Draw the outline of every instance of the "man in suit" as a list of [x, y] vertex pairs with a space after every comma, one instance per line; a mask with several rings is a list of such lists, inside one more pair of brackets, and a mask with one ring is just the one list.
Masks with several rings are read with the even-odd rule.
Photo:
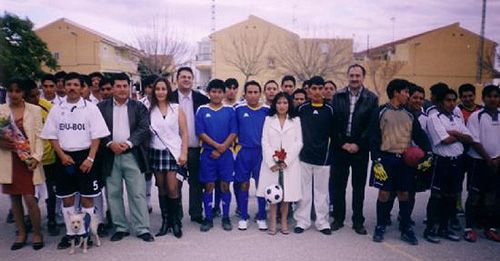
[[202, 209], [203, 186], [199, 180], [200, 154], [200, 146], [199, 141], [195, 133], [195, 114], [200, 106], [208, 103], [209, 101], [208, 97], [196, 91], [192, 90], [193, 80], [193, 72], [191, 68], [187, 67], [182, 67], [178, 69], [176, 78], [178, 85], [178, 89], [173, 92], [173, 101], [179, 104], [186, 116], [188, 130], [189, 144], [187, 165], [189, 176], [188, 180], [189, 186], [189, 213], [191, 221], [199, 223], [203, 222]]
[[334, 113], [333, 129], [334, 133], [333, 140], [333, 159], [331, 171], [333, 186], [333, 208], [334, 221], [330, 227], [334, 231], [343, 227], [343, 223], [345, 219], [345, 196], [347, 183], [349, 175], [349, 168], [352, 168], [352, 180], [353, 194], [352, 201], [353, 215], [352, 219], [353, 223], [353, 228], [357, 234], [365, 235], [367, 233], [364, 227], [363, 207], [365, 184], [366, 186], [368, 160], [369, 156], [368, 139], [368, 129], [371, 115], [378, 105], [378, 97], [362, 85], [366, 73], [365, 69], [359, 64], [353, 64], [348, 69], [348, 73], [349, 85], [336, 93], [332, 102]]
[[141, 173], [147, 172], [148, 165], [146, 153], [142, 145], [149, 139], [149, 116], [146, 107], [140, 102], [130, 99], [130, 80], [126, 74], [121, 73], [114, 76], [112, 80], [113, 92], [113, 98], [97, 104], [112, 135], [104, 137], [101, 141], [103, 157], [102, 171], [106, 178], [106, 186], [110, 212], [115, 229], [115, 234], [111, 237], [111, 241], [118, 241], [129, 235], [123, 200], [123, 180], [127, 189], [132, 228], [139, 238], [147, 242], [155, 241], [150, 232], [150, 225], [146, 197], [146, 189], [145, 180]]

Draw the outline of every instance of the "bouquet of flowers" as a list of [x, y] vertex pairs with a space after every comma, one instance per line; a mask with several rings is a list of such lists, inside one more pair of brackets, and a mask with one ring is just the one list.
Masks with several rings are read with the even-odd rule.
[[10, 138], [15, 144], [15, 151], [19, 157], [23, 162], [28, 162], [31, 158], [30, 152], [30, 148], [28, 140], [14, 122], [11, 115], [0, 114], [0, 136], [3, 138]]
[[[286, 152], [282, 147], [281, 149], [274, 152], [273, 158], [274, 162], [278, 165], [284, 164], [286, 157], [287, 153]], [[283, 187], [283, 170], [280, 166], [279, 173], [279, 185]]]

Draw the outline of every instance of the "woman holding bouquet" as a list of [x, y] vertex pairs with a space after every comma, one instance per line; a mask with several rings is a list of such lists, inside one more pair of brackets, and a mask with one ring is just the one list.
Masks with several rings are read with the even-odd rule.
[[1, 135], [0, 158], [0, 163], [2, 167], [0, 174], [0, 184], [3, 184], [3, 192], [11, 197], [13, 215], [18, 231], [17, 239], [10, 250], [16, 250], [26, 246], [27, 236], [23, 219], [24, 213], [22, 202], [23, 198], [27, 206], [33, 229], [32, 247], [36, 250], [42, 249], [44, 245], [40, 227], [40, 211], [34, 196], [35, 192], [35, 185], [43, 184], [45, 180], [44, 174], [40, 164], [43, 153], [43, 143], [39, 136], [42, 126], [42, 122], [41, 109], [37, 106], [26, 103], [23, 99], [22, 85], [23, 81], [18, 79], [12, 79], [7, 84], [7, 94], [9, 98], [9, 103], [0, 105], [0, 131]]
[[[294, 115], [293, 104], [291, 99], [286, 93], [280, 92], [274, 98], [270, 110], [269, 115], [265, 120], [263, 129], [262, 142], [263, 158], [257, 192], [257, 196], [264, 197], [265, 193], [267, 187], [274, 184], [279, 184], [283, 186], [283, 201], [281, 204], [281, 231], [284, 235], [289, 233], [287, 221], [289, 203], [298, 201], [302, 198], [301, 191], [301, 183], [300, 168], [298, 156], [302, 146], [302, 135], [300, 119]], [[277, 204], [271, 204], [270, 209], [270, 217], [268, 234], [275, 235], [277, 230], [276, 226]], [[282, 174], [282, 180], [280, 183], [280, 171]]]

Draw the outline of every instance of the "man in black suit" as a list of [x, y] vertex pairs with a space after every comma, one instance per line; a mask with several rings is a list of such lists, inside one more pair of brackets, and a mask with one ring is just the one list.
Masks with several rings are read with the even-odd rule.
[[355, 232], [362, 235], [367, 233], [364, 227], [363, 205], [369, 155], [368, 140], [368, 129], [371, 116], [373, 112], [378, 106], [378, 97], [373, 93], [363, 86], [363, 81], [367, 71], [359, 64], [353, 64], [348, 69], [349, 86], [340, 90], [335, 94], [332, 102], [334, 113], [333, 132], [334, 130], [333, 143], [333, 160], [331, 168], [331, 182], [333, 182], [333, 210], [334, 222], [330, 225], [333, 231], [342, 228], [345, 218], [345, 196], [347, 183], [349, 175], [349, 167], [352, 171], [352, 180], [353, 194], [352, 201], [353, 215], [352, 219]]
[[189, 176], [188, 180], [189, 186], [189, 214], [191, 218], [191, 221], [201, 223], [203, 219], [202, 212], [203, 211], [202, 206], [203, 186], [199, 180], [200, 150], [200, 146], [198, 138], [195, 133], [195, 114], [199, 106], [209, 103], [208, 97], [196, 91], [192, 90], [193, 80], [193, 72], [191, 68], [187, 67], [180, 67], [177, 72], [177, 78], [178, 89], [174, 91], [173, 96], [174, 102], [178, 103], [185, 113], [187, 122], [188, 130], [189, 144], [187, 165]]
[[126, 74], [121, 73], [114, 76], [112, 80], [113, 98], [100, 102], [98, 106], [112, 135], [110, 135], [101, 139], [102, 163], [102, 171], [106, 178], [106, 187], [110, 212], [115, 229], [115, 234], [111, 237], [111, 241], [118, 241], [129, 234], [128, 223], [125, 216], [125, 210], [123, 200], [123, 180], [127, 189], [132, 228], [139, 238], [147, 242], [155, 241], [150, 232], [150, 224], [146, 198], [146, 189], [145, 180], [142, 173], [147, 172], [148, 167], [147, 156], [143, 144], [149, 140], [150, 133], [149, 128], [150, 123], [148, 111], [142, 103], [129, 99], [130, 91], [130, 80]]

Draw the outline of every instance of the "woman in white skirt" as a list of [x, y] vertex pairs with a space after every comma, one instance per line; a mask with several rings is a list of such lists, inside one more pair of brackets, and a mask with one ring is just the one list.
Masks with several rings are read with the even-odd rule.
[[[271, 185], [279, 183], [279, 170], [283, 169], [283, 201], [281, 204], [281, 231], [284, 235], [289, 233], [287, 219], [290, 202], [295, 202], [301, 200], [301, 184], [299, 158], [299, 153], [302, 147], [302, 135], [300, 119], [294, 115], [294, 111], [291, 98], [285, 93], [282, 92], [277, 94], [273, 100], [269, 114], [264, 123], [262, 141], [263, 158], [257, 192], [257, 196], [264, 197], [266, 188]], [[272, 235], [276, 234], [277, 204], [271, 204], [270, 209], [270, 216], [268, 233]], [[277, 164], [273, 158], [274, 152], [283, 149], [286, 153], [286, 158], [282, 164]]]
[[178, 239], [182, 236], [180, 212], [179, 182], [177, 178], [177, 174], [182, 166], [186, 165], [188, 145], [187, 123], [185, 115], [179, 105], [171, 102], [171, 97], [173, 93], [169, 81], [164, 78], [158, 78], [153, 85], [153, 92], [151, 98], [150, 116], [151, 124], [151, 136], [149, 152], [150, 165], [154, 173], [159, 195], [159, 201], [162, 217], [162, 224], [160, 230], [156, 236], [164, 236], [170, 228]]

